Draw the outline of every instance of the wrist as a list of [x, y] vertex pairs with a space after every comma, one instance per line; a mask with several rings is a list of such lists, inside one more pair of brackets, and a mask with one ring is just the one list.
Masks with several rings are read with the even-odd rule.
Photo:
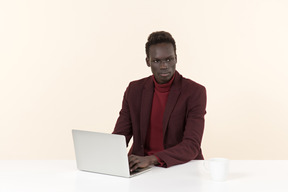
[[155, 165], [159, 164], [157, 157], [153, 155], [151, 155], [150, 157], [149, 155], [150, 161], [150, 165]]

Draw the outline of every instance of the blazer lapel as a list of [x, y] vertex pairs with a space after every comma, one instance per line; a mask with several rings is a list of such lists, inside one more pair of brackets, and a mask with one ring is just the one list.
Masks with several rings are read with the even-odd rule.
[[141, 140], [142, 145], [145, 145], [146, 138], [148, 127], [149, 129], [151, 111], [153, 99], [154, 89], [153, 80], [151, 76], [147, 81], [144, 87], [142, 94], [141, 109], [140, 122]]
[[182, 77], [176, 70], [176, 75], [173, 83], [172, 84], [168, 97], [167, 102], [165, 108], [163, 119], [163, 135], [165, 138], [165, 135], [167, 128], [170, 116], [178, 100], [179, 96], [181, 92], [181, 81]]

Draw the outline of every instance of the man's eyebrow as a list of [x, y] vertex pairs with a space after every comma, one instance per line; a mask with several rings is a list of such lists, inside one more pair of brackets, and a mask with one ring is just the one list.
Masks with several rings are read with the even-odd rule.
[[[164, 58], [164, 59], [176, 57], [173, 55], [171, 55]], [[161, 58], [155, 57], [150, 57], [153, 59], [158, 59], [159, 60]]]
[[173, 55], [171, 55], [166, 58], [172, 58], [176, 56]]

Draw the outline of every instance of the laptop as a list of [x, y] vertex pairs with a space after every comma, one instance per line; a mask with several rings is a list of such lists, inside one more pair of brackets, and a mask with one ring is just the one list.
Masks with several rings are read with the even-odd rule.
[[128, 178], [145, 172], [151, 169], [151, 167], [136, 170], [131, 173], [129, 167], [128, 157], [127, 153], [125, 136], [121, 135], [103, 133], [87, 131], [79, 130], [72, 130], [73, 139], [76, 159], [77, 168], [82, 171], [92, 172], [117, 176], [126, 177]]

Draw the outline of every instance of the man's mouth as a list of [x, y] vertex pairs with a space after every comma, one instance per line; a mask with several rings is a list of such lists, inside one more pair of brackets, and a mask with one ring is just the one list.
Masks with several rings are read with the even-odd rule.
[[164, 77], [169, 76], [169, 73], [160, 73], [160, 76]]

